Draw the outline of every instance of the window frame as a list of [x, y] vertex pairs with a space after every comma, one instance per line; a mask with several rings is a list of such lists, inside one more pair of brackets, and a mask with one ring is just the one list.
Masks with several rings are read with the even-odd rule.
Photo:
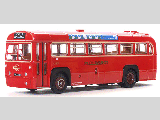
[[[86, 49], [86, 43], [81, 42], [83, 43], [75, 43], [77, 42], [73, 43], [74, 42], [70, 43], [70, 54], [72, 56], [82, 55], [86, 55], [87, 54]], [[71, 53], [71, 48], [72, 50], [73, 48], [77, 49], [75, 48], [84, 48], [84, 53]], [[74, 45], [84, 45], [84, 47], [75, 47], [77, 46], [74, 47]], [[72, 44], [73, 46], [72, 48], [71, 46]]]
[[[6, 60], [5, 58], [6, 61], [32, 61], [32, 42], [19, 42], [15, 43], [9, 42], [7, 43], [6, 44], [6, 52], [5, 56]], [[19, 55], [20, 52], [18, 51], [21, 50], [24, 55], [24, 45], [23, 47], [24, 44], [28, 44], [29, 45], [29, 49], [28, 50], [30, 49], [29, 55], [30, 53], [29, 57], [30, 56], [29, 58], [31, 59], [20, 59], [22, 60], [19, 59], [20, 55], [19, 57], [20, 53]], [[18, 46], [17, 49], [17, 53], [8, 53], [8, 51], [9, 45], [17, 45]], [[7, 55], [10, 55], [8, 54], [12, 55], [16, 55], [17, 59], [15, 60], [9, 60], [7, 59]], [[22, 49], [19, 48], [20, 43], [21, 45], [22, 43]], [[25, 57], [23, 54], [23, 58]]]
[[154, 47], [152, 43], [149, 43], [149, 45], [148, 49], [151, 50], [149, 49], [151, 45], [151, 47], [152, 52], [151, 54], [149, 50], [149, 55], [153, 55], [154, 53]]
[[[135, 43], [120, 43], [120, 54], [124, 55], [133, 54], [133, 44]], [[122, 45], [124, 44], [131, 44], [131, 46], [125, 46], [127, 45], [123, 46], [123, 50], [124, 48], [125, 47], [131, 47], [131, 53], [122, 53], [121, 46]]]
[[[67, 56], [68, 55], [68, 43], [59, 43], [57, 42], [57, 43], [55, 43], [53, 42], [51, 43], [51, 47], [50, 47], [51, 48], [51, 56]], [[66, 44], [66, 53], [58, 53], [58, 50], [57, 50], [57, 53], [52, 53], [52, 45], [57, 45], [58, 48], [58, 44], [61, 45], [61, 44]], [[60, 52], [60, 49], [59, 49], [59, 52]], [[61, 47], [60, 48], [61, 48]]]
[[40, 58], [39, 53], [40, 55], [39, 51], [39, 47], [40, 47], [39, 43], [36, 43], [36, 61], [39, 61]]
[[[103, 43], [88, 43], [88, 55], [103, 55], [104, 51], [103, 50]], [[89, 44], [90, 45], [101, 45], [101, 52], [97, 53], [90, 53], [90, 49], [89, 51], [90, 48]], [[98, 47], [91, 47], [92, 48], [100, 48]]]
[[[145, 55], [148, 54], [148, 46], [147, 43], [144, 43], [144, 42], [135, 43], [135, 53], [136, 55]], [[136, 44], [139, 44], [139, 47], [140, 47], [140, 44], [146, 44], [146, 47], [145, 47], [145, 52], [139, 51], [138, 52], [136, 51]], [[141, 54], [140, 52], [142, 52]], [[140, 48], [139, 49], [140, 49]]]
[[46, 61], [47, 59], [47, 43], [45, 43], [47, 42], [43, 43], [43, 50], [44, 48], [43, 53], [43, 60]]
[[[105, 51], [105, 55], [118, 55], [118, 52], [119, 48], [118, 50], [119, 46], [118, 48], [118, 43], [105, 43], [104, 45], [105, 49], [104, 47]], [[116, 53], [108, 53], [107, 50], [107, 45], [116, 45], [116, 50], [117, 48]]]

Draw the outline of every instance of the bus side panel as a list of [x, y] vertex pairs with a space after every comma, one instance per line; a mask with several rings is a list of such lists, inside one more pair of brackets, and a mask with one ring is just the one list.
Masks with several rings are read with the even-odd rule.
[[153, 59], [154, 61], [153, 56], [150, 55], [150, 56], [141, 55], [143, 56], [138, 55], [140, 56], [136, 56], [132, 55], [134, 56], [128, 56], [121, 58], [119, 58], [119, 60], [123, 66], [128, 65], [137, 65], [139, 70], [139, 81], [146, 81], [152, 78], [153, 80], [153, 72], [150, 71], [153, 71], [154, 69], [153, 65], [154, 67], [153, 61]]
[[[155, 79], [156, 75], [156, 70], [154, 70], [153, 63], [151, 62], [153, 59], [153, 56], [148, 56], [142, 55], [144, 56], [124, 55], [117, 55], [113, 56], [105, 56], [107, 57], [102, 56], [96, 57], [92, 56], [88, 57], [82, 56], [76, 57], [70, 56], [72, 57], [66, 56], [68, 57], [56, 57], [58, 58], [52, 57], [52, 68], [59, 67], [66, 67], [70, 69], [71, 75], [71, 85], [79, 85], [96, 84], [115, 83], [117, 83], [122, 82], [123, 74], [123, 69], [125, 65], [134, 65], [138, 66], [139, 72], [139, 81], [144, 81], [150, 79]], [[106, 61], [108, 62], [103, 62]], [[152, 64], [147, 64], [150, 63]], [[97, 74], [96, 72], [97, 69]], [[99, 63], [100, 61], [100, 65]]]
[[121, 62], [118, 62], [117, 59], [121, 60], [120, 59], [120, 57], [116, 56], [106, 56], [108, 57], [104, 57], [104, 61], [107, 61], [107, 65], [105, 69], [104, 68], [105, 74], [105, 83], [117, 83], [122, 82], [123, 68], [123, 64], [122, 66]]
[[148, 70], [148, 80], [156, 80], [156, 70]]
[[148, 79], [148, 74], [147, 70], [139, 70], [139, 81], [147, 81]]
[[119, 55], [111, 57], [106, 57], [108, 61], [108, 70], [107, 68], [106, 73], [105, 75], [107, 80], [105, 81], [112, 83], [114, 83], [121, 82], [123, 77], [123, 68], [127, 65], [134, 65], [138, 66], [139, 72], [139, 79], [140, 81], [147, 80], [148, 80], [148, 70], [153, 70], [153, 63], [149, 64], [147, 64], [151, 61], [149, 60], [153, 60], [153, 56], [144, 56], [146, 55], [141, 56], [127, 55], [128, 56], [124, 55], [117, 56]]
[[68, 65], [70, 66], [71, 74], [71, 85], [75, 86], [78, 85], [84, 85], [91, 84], [95, 84], [95, 70], [94, 66], [86, 65], [85, 62], [90, 60], [89, 59], [88, 57], [70, 57], [72, 58], [67, 58]]
[[148, 70], [148, 80], [156, 80], [157, 64], [157, 56], [155, 55], [151, 58], [150, 59], [150, 63], [148, 63], [152, 65], [152, 68]]
[[87, 73], [88, 75], [88, 83], [91, 84], [96, 84], [95, 79], [95, 73], [93, 72], [89, 72]]
[[82, 85], [80, 84], [85, 85], [89, 84], [88, 81], [88, 77], [87, 73], [71, 73], [71, 78], [72, 82], [71, 80], [71, 86]]
[[109, 72], [105, 72], [105, 83], [117, 83], [122, 82], [122, 79], [123, 75], [122, 77], [123, 73], [124, 72], [117, 72], [111, 71]]
[[157, 68], [157, 55], [154, 55], [154, 61], [153, 66], [154, 64], [153, 73], [153, 80], [156, 80]]
[[[52, 68], [63, 67], [67, 67], [70, 69], [71, 75], [71, 85], [79, 85], [96, 84], [114, 83], [117, 83], [122, 81], [123, 69], [123, 65], [122, 67], [117, 67], [119, 63], [118, 64], [115, 56], [113, 60], [113, 57], [56, 57], [58, 58], [52, 57]], [[104, 62], [104, 61], [108, 61], [109, 62]], [[100, 64], [97, 63], [100, 62]], [[96, 72], [97, 69], [97, 74]]]

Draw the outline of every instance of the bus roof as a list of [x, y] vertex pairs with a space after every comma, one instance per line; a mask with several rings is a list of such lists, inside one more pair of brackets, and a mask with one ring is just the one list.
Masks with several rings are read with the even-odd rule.
[[95, 40], [95, 39], [100, 40], [118, 40], [118, 38], [123, 37], [149, 37], [149, 34], [141, 33], [140, 33], [136, 31], [125, 31], [122, 33], [103, 32], [84, 32], [84, 30], [76, 30], [75, 32], [63, 31], [59, 32], [61, 31], [17, 31], [13, 33], [12, 33], [8, 36], [7, 41], [45, 41], [52, 41], [57, 40], [62, 41], [66, 41], [78, 39]]

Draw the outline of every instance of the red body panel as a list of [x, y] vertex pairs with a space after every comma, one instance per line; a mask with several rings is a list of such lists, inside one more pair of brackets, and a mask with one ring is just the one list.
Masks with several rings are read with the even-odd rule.
[[[104, 40], [70, 40], [68, 34], [65, 32], [57, 33], [59, 32], [47, 33], [38, 33], [34, 32], [18, 31], [26, 33], [25, 39], [14, 39], [14, 33], [10, 34], [8, 37], [7, 43], [12, 43], [31, 42], [32, 46], [32, 61], [5, 61], [6, 66], [5, 70], [6, 82], [8, 86], [13, 87], [25, 88], [32, 89], [36, 89], [40, 87], [50, 87], [50, 82], [51, 70], [54, 68], [58, 68], [65, 67], [69, 68], [71, 75], [71, 86], [80, 85], [94, 84], [117, 83], [122, 82], [123, 73], [123, 69], [125, 65], [137, 65], [139, 70], [139, 81], [154, 80], [156, 79], [157, 65], [157, 61], [156, 44], [153, 38], [152, 38], [147, 35], [143, 34], [139, 34], [134, 36], [135, 33], [131, 34], [127, 33], [115, 34], [119, 36], [117, 41], [108, 40], [110, 41]], [[70, 55], [70, 46], [68, 49], [69, 54], [66, 56], [51, 56], [51, 42], [71, 43], [78, 42], [82, 42], [89, 43], [93, 42], [106, 43], [104, 42], [118, 43], [118, 47], [121, 43], [131, 42], [130, 43], [142, 42], [151, 43], [154, 47], [154, 52], [152, 55], [148, 54], [144, 55], [135, 55], [135, 51], [130, 55], [121, 55], [119, 51], [120, 51], [120, 47], [117, 55], [104, 55], [106, 54], [98, 55], [88, 55], [74, 56]], [[39, 61], [36, 60], [36, 43], [39, 43], [39, 51], [44, 51], [42, 45], [46, 43], [47, 58], [45, 62], [42, 59], [43, 52], [39, 52]], [[43, 67], [44, 63], [48, 64], [47, 65], [47, 72], [44, 76]], [[37, 63], [39, 63], [39, 75], [37, 75]], [[17, 70], [13, 69], [16, 64], [20, 69]], [[14, 76], [15, 72], [17, 74], [21, 74], [21, 76]], [[114, 34], [112, 33], [105, 33], [108, 34]], [[134, 51], [136, 49], [133, 47]], [[31, 66], [31, 69], [28, 67]], [[27, 73], [27, 76], [24, 74]], [[88, 53], [88, 48], [87, 51]], [[96, 64], [99, 63], [101, 64]]]
[[[153, 62], [152, 60], [153, 56], [117, 56], [103, 56], [103, 54], [101, 58], [101, 56], [97, 57], [91, 57], [93, 56], [87, 57], [86, 56], [80, 57], [64, 57], [66, 58], [60, 57], [52, 57], [52, 68], [61, 67], [69, 67], [71, 74], [72, 85], [77, 85], [78, 83], [83, 85], [92, 84], [115, 83], [123, 82], [122, 81], [123, 73], [123, 69], [125, 65], [133, 65], [137, 65], [139, 69], [139, 80], [142, 81], [147, 80], [151, 80], [156, 79], [156, 69], [154, 69], [153, 64], [148, 64]], [[85, 62], [92, 62], [94, 63], [96, 61], [108, 61], [108, 64], [96, 65], [85, 65]], [[95, 68], [99, 69], [97, 74], [95, 74]], [[57, 62], [56, 59], [56, 58], [58, 58]], [[143, 61], [144, 62], [139, 62], [139, 61]], [[53, 64], [54, 63], [56, 63], [56, 65]], [[81, 76], [79, 79], [79, 75]], [[65, 63], [64, 61], [65, 58]]]

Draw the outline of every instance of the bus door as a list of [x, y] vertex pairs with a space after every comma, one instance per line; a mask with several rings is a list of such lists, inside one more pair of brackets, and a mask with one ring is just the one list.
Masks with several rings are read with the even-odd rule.
[[39, 58], [37, 62], [37, 72], [38, 70], [37, 75], [37, 87], [44, 87], [48, 85], [47, 76], [47, 72], [48, 74], [47, 69], [48, 65], [47, 60], [48, 60], [47, 55], [48, 54], [47, 51], [48, 46], [49, 48], [48, 43], [43, 42], [41, 43], [37, 43], [36, 47], [36, 51], [38, 55], [39, 53]]

